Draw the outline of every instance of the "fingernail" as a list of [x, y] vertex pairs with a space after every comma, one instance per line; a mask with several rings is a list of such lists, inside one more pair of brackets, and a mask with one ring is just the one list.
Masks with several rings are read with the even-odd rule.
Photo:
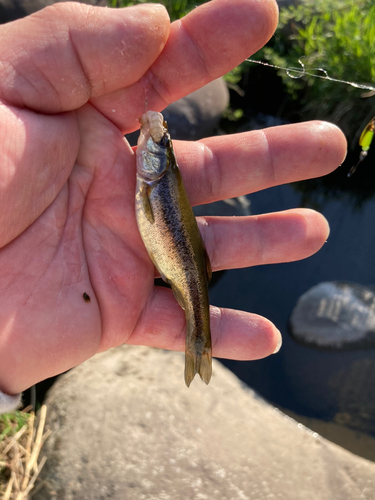
[[275, 349], [272, 354], [276, 354], [280, 349], [282, 345], [282, 337], [280, 331], [278, 331], [279, 338], [278, 341], [277, 345]]

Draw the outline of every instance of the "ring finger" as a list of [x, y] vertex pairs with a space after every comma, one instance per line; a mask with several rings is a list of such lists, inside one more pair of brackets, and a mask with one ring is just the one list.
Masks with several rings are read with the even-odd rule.
[[207, 248], [213, 270], [232, 269], [272, 263], [290, 262], [308, 257], [318, 251], [327, 239], [329, 232], [328, 222], [320, 213], [307, 209], [293, 209], [286, 211], [255, 216], [239, 217], [198, 217], [198, 224]]

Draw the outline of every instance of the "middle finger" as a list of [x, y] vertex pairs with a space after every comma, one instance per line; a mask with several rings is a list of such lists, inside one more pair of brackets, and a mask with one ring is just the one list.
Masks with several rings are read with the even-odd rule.
[[281, 212], [245, 217], [197, 217], [198, 225], [205, 242], [213, 271], [240, 268], [273, 263], [290, 262], [306, 258], [318, 251], [327, 239], [329, 232], [329, 227], [325, 218], [319, 213], [313, 210], [305, 209], [294, 209]]
[[325, 122], [314, 121], [290, 125], [286, 125], [238, 134], [214, 137], [195, 142], [174, 141], [174, 147], [191, 205], [202, 204], [246, 194], [278, 185], [326, 175], [342, 163], [346, 153], [346, 140], [344, 134], [335, 125]]

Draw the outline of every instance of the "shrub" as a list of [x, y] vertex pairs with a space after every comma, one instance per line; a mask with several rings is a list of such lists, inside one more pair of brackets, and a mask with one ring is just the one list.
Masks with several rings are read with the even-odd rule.
[[[367, 84], [375, 81], [375, 6], [372, 0], [304, 0], [301, 4], [281, 9], [279, 26], [271, 45], [267, 47], [257, 54], [257, 59], [263, 58], [275, 65], [286, 67], [296, 67], [300, 58], [309, 72], [314, 68], [323, 68], [332, 77], [342, 80]], [[322, 118], [338, 123], [346, 131], [348, 136], [358, 138], [361, 129], [375, 112], [373, 100], [360, 98], [364, 92], [344, 84], [307, 76], [300, 79], [292, 79], [284, 70], [279, 73], [289, 94], [300, 101], [303, 119]]]

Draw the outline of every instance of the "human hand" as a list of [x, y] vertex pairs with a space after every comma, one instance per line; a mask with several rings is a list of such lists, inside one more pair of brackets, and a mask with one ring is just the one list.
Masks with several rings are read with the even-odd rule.
[[[0, 248], [0, 390], [9, 394], [20, 392], [38, 381], [71, 368], [100, 351], [125, 343], [184, 350], [185, 316], [169, 289], [154, 287], [154, 269], [141, 240], [134, 217], [135, 155], [122, 134], [136, 130], [147, 97], [148, 109], [157, 110], [222, 75], [259, 49], [270, 37], [277, 24], [277, 8], [273, 0], [213, 0], [170, 26], [165, 9], [152, 4], [117, 10], [90, 7], [82, 4], [57, 4], [27, 18], [0, 27]], [[338, 128], [318, 121], [229, 136], [211, 138], [195, 143], [175, 141], [174, 146], [191, 204], [206, 203], [293, 181], [324, 175], [339, 165], [345, 155], [345, 140]], [[315, 253], [327, 238], [328, 226], [323, 216], [313, 211], [300, 209], [254, 217], [232, 218], [200, 218], [199, 223], [214, 270], [296, 260]], [[241, 359], [257, 359], [271, 354], [278, 344], [279, 332], [267, 319], [248, 313], [211, 307], [213, 356]], [[89, 294], [91, 302], [84, 302], [83, 293]]]

